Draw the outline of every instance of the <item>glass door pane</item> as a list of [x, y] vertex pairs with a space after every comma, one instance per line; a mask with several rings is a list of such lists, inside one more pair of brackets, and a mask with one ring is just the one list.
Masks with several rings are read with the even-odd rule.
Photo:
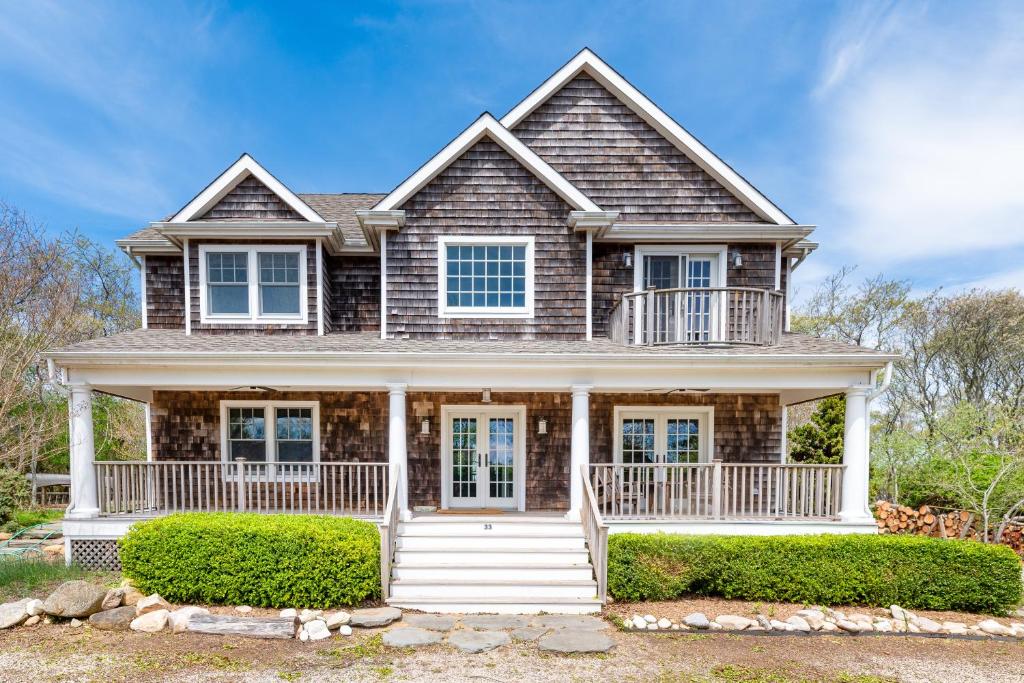
[[668, 418], [666, 426], [666, 442], [665, 463], [699, 463], [699, 421], [694, 418]]
[[452, 417], [451, 422], [451, 475], [452, 487], [451, 496], [453, 505], [470, 505], [477, 504], [478, 496], [478, 439], [477, 433], [478, 421], [477, 417]]
[[[682, 256], [678, 255], [650, 255], [645, 257], [644, 263], [643, 284], [645, 290], [652, 287], [659, 290], [680, 288]], [[673, 342], [678, 317], [676, 309], [680, 297], [676, 294], [660, 294], [655, 297], [654, 327], [654, 342]]]
[[[688, 292], [686, 297], [685, 320], [685, 341], [694, 342], [702, 342], [709, 341], [712, 324], [712, 297], [710, 292]], [[686, 261], [687, 269], [686, 288], [710, 288], [712, 280], [712, 260], [707, 258], [691, 258]]]
[[515, 419], [511, 417], [491, 417], [488, 421], [489, 426], [487, 459], [488, 477], [488, 505], [497, 506], [514, 506]]

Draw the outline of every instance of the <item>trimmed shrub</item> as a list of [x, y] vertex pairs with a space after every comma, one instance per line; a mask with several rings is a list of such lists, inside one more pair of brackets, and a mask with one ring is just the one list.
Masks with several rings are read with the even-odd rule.
[[827, 605], [857, 605], [888, 606], [895, 603], [910, 609], [953, 610], [1002, 614], [1022, 599], [1021, 561], [1009, 547], [981, 543], [906, 536], [844, 535], [792, 536], [694, 536], [667, 534], [616, 534], [609, 537], [608, 586], [612, 597], [626, 601], [675, 599], [685, 595], [718, 596], [737, 599]]
[[119, 542], [123, 572], [145, 593], [158, 593], [171, 602], [239, 604], [267, 607], [298, 607], [321, 608], [354, 604], [380, 596], [379, 533], [372, 523], [348, 518], [305, 515], [271, 515], [227, 513], [182, 513], [135, 524]]
[[28, 504], [30, 496], [30, 486], [25, 476], [13, 469], [5, 467], [0, 467], [0, 526], [10, 521], [16, 510]]

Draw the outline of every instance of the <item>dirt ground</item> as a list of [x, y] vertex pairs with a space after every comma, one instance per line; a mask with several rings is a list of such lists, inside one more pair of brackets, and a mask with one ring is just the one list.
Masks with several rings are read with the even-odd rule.
[[[557, 655], [541, 653], [534, 644], [513, 644], [485, 654], [464, 654], [445, 644], [400, 652], [381, 645], [379, 631], [361, 631], [351, 638], [335, 638], [311, 644], [294, 641], [265, 641], [225, 636], [122, 633], [55, 625], [43, 625], [0, 632], [0, 681], [201, 681], [484, 681], [513, 683], [519, 681], [598, 681], [670, 683], [712, 682], [785, 683], [792, 681], [845, 683], [985, 681], [1024, 682], [1024, 642], [938, 639], [908, 636], [779, 636], [720, 633], [655, 633], [613, 632], [617, 647], [607, 655]], [[760, 604], [717, 600], [694, 600], [675, 603], [647, 603], [611, 606], [609, 612], [627, 616], [637, 613], [679, 617], [702, 609], [710, 615], [764, 613], [783, 618], [801, 606]], [[957, 615], [959, 620], [979, 618]]]

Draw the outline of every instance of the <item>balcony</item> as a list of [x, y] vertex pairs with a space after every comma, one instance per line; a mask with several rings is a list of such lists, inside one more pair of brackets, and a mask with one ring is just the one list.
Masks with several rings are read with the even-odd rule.
[[607, 334], [611, 340], [624, 345], [750, 345], [767, 346], [779, 344], [784, 324], [784, 294], [780, 291], [741, 287], [689, 288], [654, 289], [626, 294], [616, 303], [609, 315]]

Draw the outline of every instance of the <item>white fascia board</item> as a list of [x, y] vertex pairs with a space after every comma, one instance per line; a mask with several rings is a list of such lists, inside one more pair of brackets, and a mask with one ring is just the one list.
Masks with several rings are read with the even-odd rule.
[[307, 221], [321, 223], [327, 222], [320, 215], [265, 169], [246, 152], [177, 213], [173, 217], [170, 222], [175, 223], [190, 221], [203, 215], [244, 179], [250, 175], [254, 176]]
[[130, 256], [135, 255], [175, 255], [181, 253], [181, 248], [170, 241], [161, 239], [162, 240], [118, 240], [114, 242], [120, 249]]
[[816, 229], [814, 225], [795, 225], [783, 226], [742, 223], [664, 224], [619, 223], [613, 225], [598, 237], [598, 241], [613, 242], [663, 242], [667, 240], [693, 242], [775, 242], [780, 241], [787, 245], [799, 243]]
[[578, 232], [587, 232], [602, 235], [612, 226], [619, 215], [619, 212], [613, 211], [600, 211], [596, 212], [584, 211], [571, 211], [568, 220], [568, 225]]
[[485, 137], [492, 139], [576, 210], [598, 212], [602, 210], [496, 120], [490, 113], [484, 113], [437, 154], [373, 207], [370, 213], [395, 210], [422, 188], [473, 145]]
[[157, 222], [150, 225], [172, 242], [178, 244], [185, 238], [200, 239], [305, 239], [322, 240], [331, 255], [336, 254], [344, 245], [343, 237], [335, 223], [318, 223], [281, 221], [265, 222], [251, 221], [173, 223]]
[[507, 130], [513, 128], [563, 86], [581, 72], [585, 71], [719, 182], [738, 197], [749, 208], [763, 218], [780, 225], [790, 225], [795, 222], [726, 163], [716, 155], [589, 49], [585, 48], [503, 117], [500, 122]]

